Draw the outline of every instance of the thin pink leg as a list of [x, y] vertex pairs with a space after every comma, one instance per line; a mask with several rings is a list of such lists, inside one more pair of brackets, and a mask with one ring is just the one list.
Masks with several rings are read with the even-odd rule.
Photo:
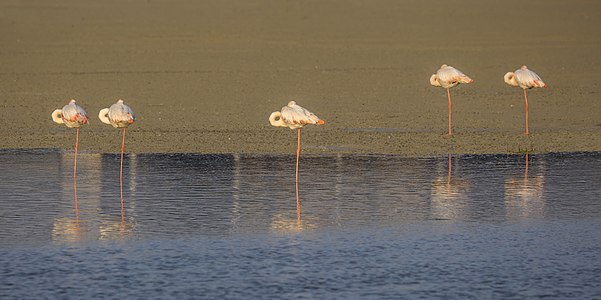
[[123, 218], [124, 207], [123, 188], [123, 165], [124, 149], [124, 145], [126, 132], [126, 128], [124, 126], [123, 130], [123, 134], [121, 151], [120, 170], [120, 175], [119, 179], [120, 183], [120, 194], [121, 202], [122, 216]]
[[448, 135], [451, 136], [452, 134], [452, 104], [450, 90], [451, 89], [447, 88], [448, 102]]
[[299, 178], [299, 163], [300, 149], [300, 145], [301, 139], [300, 141], [301, 133], [300, 128], [298, 128], [298, 139], [297, 143], [296, 160], [296, 181], [298, 184]]
[[295, 191], [297, 206], [297, 225], [300, 225], [301, 221], [301, 211], [299, 193], [299, 177], [298, 173], [299, 167], [300, 145], [300, 134], [301, 132], [299, 127], [298, 132], [297, 150], [296, 155], [296, 180], [295, 185], [296, 189]]
[[526, 89], [524, 89], [525, 107], [525, 111], [526, 117], [525, 115], [526, 125], [525, 134], [528, 135], [529, 135], [529, 109], [528, 102], [527, 93]]
[[76, 140], [75, 147], [74, 166], [73, 171], [74, 189], [75, 207], [76, 211], [76, 215], [78, 215], [78, 202], [76, 178], [77, 178], [77, 163], [78, 147], [78, 143], [79, 129], [80, 128], [76, 127]]
[[300, 202], [299, 193], [298, 180], [296, 183], [296, 195], [297, 213], [297, 225], [300, 225], [301, 223], [301, 206]]

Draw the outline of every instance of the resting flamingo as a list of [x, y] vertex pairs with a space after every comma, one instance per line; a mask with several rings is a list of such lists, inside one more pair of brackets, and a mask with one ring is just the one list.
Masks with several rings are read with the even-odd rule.
[[448, 102], [448, 135], [451, 136], [452, 134], [452, 103], [451, 99], [450, 88], [451, 88], [461, 83], [471, 83], [475, 81], [466, 75], [453, 67], [443, 64], [437, 72], [430, 77], [430, 81], [431, 85], [443, 87], [447, 90]]
[[296, 158], [296, 181], [298, 184], [298, 171], [300, 151], [300, 139], [301, 133], [300, 129], [307, 124], [315, 124], [322, 125], [326, 122], [308, 110], [300, 106], [294, 101], [290, 101], [286, 106], [282, 107], [281, 111], [277, 111], [270, 114], [269, 120], [272, 126], [279, 127], [288, 127], [291, 129], [297, 129], [298, 135]]
[[527, 93], [526, 89], [537, 88], [546, 88], [548, 87], [536, 73], [528, 69], [527, 66], [524, 65], [514, 72], [509, 72], [504, 75], [504, 81], [508, 84], [512, 86], [517, 86], [523, 89], [524, 96], [525, 102], [525, 114], [526, 124], [525, 135], [529, 135], [529, 117], [528, 119], [529, 111]]
[[127, 105], [120, 99], [114, 104], [107, 108], [100, 110], [99, 114], [99, 118], [103, 123], [111, 125], [115, 128], [123, 128], [123, 132], [121, 149], [120, 168], [120, 193], [122, 208], [122, 210], [124, 205], [123, 200], [123, 190], [122, 186], [123, 170], [124, 142], [125, 143], [126, 128], [135, 122], [135, 114], [131, 108]]
[[73, 175], [74, 181], [74, 195], [76, 203], [76, 212], [78, 207], [76, 184], [77, 166], [78, 143], [79, 129], [80, 125], [88, 124], [88, 117], [86, 111], [80, 106], [76, 104], [76, 100], [72, 99], [71, 98], [70, 102], [61, 109], [57, 109], [52, 113], [52, 117], [53, 121], [59, 124], [63, 124], [70, 128], [75, 128], [76, 130], [75, 152], [74, 161]]

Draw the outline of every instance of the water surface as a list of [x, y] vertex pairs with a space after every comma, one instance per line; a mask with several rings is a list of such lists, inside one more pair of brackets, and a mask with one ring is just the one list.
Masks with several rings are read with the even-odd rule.
[[73, 187], [73, 153], [53, 150], [0, 151], [0, 298], [86, 297], [269, 298], [521, 298], [530, 297], [571, 298], [601, 298], [598, 276], [601, 272], [601, 153], [575, 154], [470, 156], [407, 158], [395, 156], [302, 156], [298, 197], [295, 192], [294, 156], [157, 154], [127, 155], [124, 164], [124, 211], [119, 196], [119, 156], [85, 153], [78, 156], [77, 207]]

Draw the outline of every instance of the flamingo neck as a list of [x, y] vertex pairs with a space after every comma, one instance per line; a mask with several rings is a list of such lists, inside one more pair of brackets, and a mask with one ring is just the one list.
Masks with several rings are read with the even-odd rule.
[[105, 108], [101, 110], [100, 111], [98, 116], [102, 123], [111, 125], [110, 119], [108, 118], [109, 108]]
[[52, 113], [52, 120], [56, 123], [61, 124], [65, 123], [64, 122], [62, 118], [62, 110], [58, 109]]
[[518, 86], [518, 83], [513, 72], [509, 72], [504, 75], [504, 81], [509, 85], [514, 86]]
[[282, 117], [281, 112], [277, 111], [275, 112], [274, 112], [270, 115], [269, 120], [271, 125], [277, 127], [288, 127], [288, 126], [285, 122]]
[[430, 77], [430, 81], [431, 85], [436, 86], [441, 86], [441, 85], [436, 74], [434, 74]]

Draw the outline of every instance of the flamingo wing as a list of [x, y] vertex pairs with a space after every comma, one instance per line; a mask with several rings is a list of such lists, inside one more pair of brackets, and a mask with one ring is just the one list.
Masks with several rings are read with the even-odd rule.
[[132, 109], [121, 101], [112, 105], [109, 109], [108, 117], [111, 122], [119, 127], [123, 127], [127, 126], [135, 121], [135, 115]]
[[528, 68], [521, 68], [523, 69], [516, 70], [515, 73], [516, 79], [522, 88], [523, 88], [546, 87], [548, 86], [542, 81], [542, 80], [539, 75], [532, 71], [527, 69]]
[[74, 101], [63, 107], [62, 112], [62, 117], [68, 127], [78, 127], [81, 125], [88, 123], [88, 117], [86, 111], [80, 106], [76, 105]]
[[283, 107], [281, 111], [282, 117], [285, 122], [290, 125], [296, 125], [300, 127], [307, 124], [316, 124], [320, 123], [321, 119], [314, 114], [308, 110], [300, 106], [295, 103], [294, 104]]
[[454, 86], [460, 83], [470, 83], [474, 81], [469, 77], [454, 67], [443, 65], [437, 72], [437, 76], [439, 81], [443, 84], [450, 87]]

